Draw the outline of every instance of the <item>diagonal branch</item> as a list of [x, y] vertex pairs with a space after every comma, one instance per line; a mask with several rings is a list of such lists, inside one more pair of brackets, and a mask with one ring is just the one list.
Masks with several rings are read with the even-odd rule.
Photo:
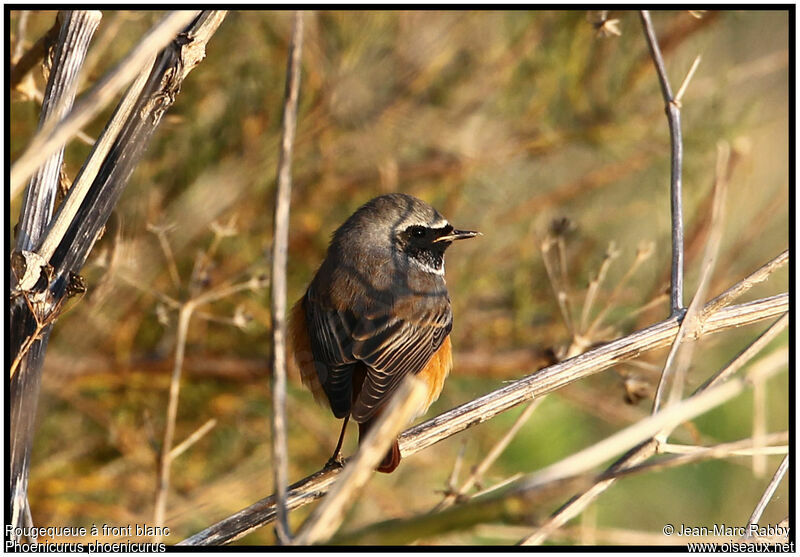
[[[568, 521], [581, 513], [589, 504], [614, 483], [615, 479], [612, 477], [596, 483], [588, 489], [572, 498], [552, 515], [546, 523], [522, 542], [526, 545], [540, 544], [551, 534]], [[759, 352], [783, 331], [789, 321], [787, 313], [780, 318], [746, 348], [725, 366], [719, 370], [705, 383], [694, 392], [693, 396], [725, 381], [746, 364]], [[621, 470], [636, 466], [643, 462], [655, 454], [659, 447], [659, 443], [654, 437], [633, 449], [618, 459], [608, 468], [607, 473], [612, 476]]]
[[767, 505], [776, 491], [778, 486], [782, 480], [788, 469], [790, 457], [787, 454], [782, 461], [755, 508], [748, 521], [747, 526], [747, 532], [744, 539], [752, 537], [754, 532], [758, 531], [758, 523]]
[[145, 67], [154, 55], [174, 40], [175, 35], [195, 19], [198, 15], [198, 11], [175, 11], [167, 15], [131, 52], [117, 67], [94, 86], [76, 105], [63, 120], [44, 127], [35, 135], [28, 146], [11, 167], [11, 183], [10, 198], [14, 198], [26, 180], [47, 157], [66, 143], [77, 131], [81, 129], [126, 85]]
[[[607, 369], [623, 361], [635, 358], [646, 352], [667, 346], [677, 334], [679, 320], [676, 316], [565, 361], [543, 369], [433, 418], [405, 431], [399, 438], [401, 453], [406, 457], [468, 428], [488, 420], [501, 413], [536, 396], [552, 392], [576, 381]], [[265, 498], [179, 543], [179, 545], [213, 545], [231, 542], [275, 519], [275, 499], [271, 496]], [[789, 307], [789, 296], [785, 293], [745, 304], [729, 307], [709, 316], [705, 326], [698, 336], [746, 325], [783, 314]], [[324, 495], [340, 473], [340, 469], [324, 469], [290, 486], [288, 508], [294, 509], [309, 503]]]

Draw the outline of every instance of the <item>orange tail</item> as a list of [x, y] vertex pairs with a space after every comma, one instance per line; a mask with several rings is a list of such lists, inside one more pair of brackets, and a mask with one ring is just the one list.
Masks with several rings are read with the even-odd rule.
[[[401, 460], [401, 456], [398, 441], [394, 440], [393, 444], [377, 468], [376, 471], [384, 473], [391, 473], [397, 468]], [[366, 421], [368, 422], [358, 424], [359, 430], [359, 440], [363, 439], [366, 435], [371, 425], [371, 421]]]

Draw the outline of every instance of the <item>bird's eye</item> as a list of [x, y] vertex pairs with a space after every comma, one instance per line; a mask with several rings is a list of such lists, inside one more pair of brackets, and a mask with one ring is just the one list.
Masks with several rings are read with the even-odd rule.
[[423, 238], [425, 235], [425, 230], [423, 227], [419, 226], [413, 226], [409, 228], [409, 231], [412, 237], [417, 238]]

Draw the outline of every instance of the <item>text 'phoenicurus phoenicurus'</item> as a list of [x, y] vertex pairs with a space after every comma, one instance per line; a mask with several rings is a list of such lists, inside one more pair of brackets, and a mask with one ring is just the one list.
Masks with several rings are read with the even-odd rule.
[[[344, 419], [342, 430], [331, 461], [340, 462], [340, 452], [348, 420], [352, 417], [359, 427], [359, 439], [363, 438], [406, 374], [415, 374], [428, 385], [428, 397], [417, 415], [423, 414], [438, 397], [452, 365], [450, 334], [453, 318], [444, 276], [444, 252], [454, 241], [474, 237], [478, 232], [457, 230], [430, 205], [407, 194], [391, 194], [375, 198], [361, 207], [341, 225], [334, 234], [326, 256], [304, 295], [294, 306], [289, 323], [291, 350], [303, 381], [319, 403], [330, 407], [335, 417]], [[391, 473], [399, 464], [401, 457], [397, 440], [376, 470]]]

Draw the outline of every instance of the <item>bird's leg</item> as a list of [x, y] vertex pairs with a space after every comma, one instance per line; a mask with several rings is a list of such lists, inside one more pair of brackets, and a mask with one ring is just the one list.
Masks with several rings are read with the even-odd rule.
[[337, 466], [340, 467], [344, 466], [344, 460], [341, 455], [341, 450], [346, 430], [350, 415], [348, 414], [344, 419], [343, 424], [337, 444], [333, 454], [327, 462], [325, 468]]

